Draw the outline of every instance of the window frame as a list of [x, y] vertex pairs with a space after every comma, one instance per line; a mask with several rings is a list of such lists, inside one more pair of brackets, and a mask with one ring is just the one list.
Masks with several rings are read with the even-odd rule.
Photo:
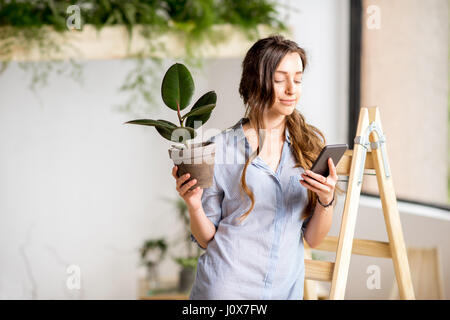
[[[357, 129], [359, 117], [361, 98], [361, 69], [362, 47], [362, 35], [363, 15], [362, 0], [350, 0], [350, 28], [349, 73], [349, 92], [348, 121], [349, 125], [348, 140], [349, 149], [354, 149], [354, 135]], [[415, 201], [408, 199], [397, 197], [397, 201], [401, 201], [406, 203], [422, 205], [444, 210], [450, 211], [450, 205], [431, 203], [420, 201]], [[375, 194], [366, 192], [361, 192], [361, 195], [380, 198], [379, 194]]]

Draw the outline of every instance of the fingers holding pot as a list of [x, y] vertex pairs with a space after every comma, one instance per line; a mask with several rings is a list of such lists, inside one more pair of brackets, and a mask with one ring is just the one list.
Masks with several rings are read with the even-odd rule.
[[180, 188], [179, 189], [179, 193], [182, 197], [187, 193], [189, 189], [197, 183], [197, 181], [196, 179], [192, 179], [192, 180], [186, 183]]
[[191, 174], [187, 173], [182, 176], [178, 178], [177, 179], [176, 183], [177, 187], [178, 192], [179, 190], [180, 189], [182, 184], [187, 181], [190, 177], [190, 175]]
[[184, 196], [189, 188], [190, 188], [197, 183], [197, 179], [192, 179], [191, 181], [187, 182], [186, 181], [190, 178], [190, 174], [188, 173], [185, 174], [179, 177], [177, 177], [178, 166], [174, 166], [172, 170], [172, 174], [175, 179], [176, 179], [176, 190], [179, 192], [180, 196]]
[[178, 166], [174, 165], [174, 167], [172, 169], [172, 175], [175, 179], [179, 179], [178, 178], [176, 174], [178, 170]]

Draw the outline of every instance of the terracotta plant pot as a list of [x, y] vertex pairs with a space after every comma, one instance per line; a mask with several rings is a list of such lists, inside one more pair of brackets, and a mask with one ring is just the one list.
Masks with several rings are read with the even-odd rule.
[[194, 190], [197, 186], [203, 189], [211, 186], [213, 182], [215, 153], [215, 143], [210, 141], [206, 142], [192, 144], [186, 149], [180, 149], [174, 146], [168, 150], [169, 156], [178, 167], [177, 174], [177, 178], [187, 173], [190, 173], [190, 178], [184, 183], [187, 183], [193, 179], [197, 180], [196, 184], [192, 186], [189, 190]]

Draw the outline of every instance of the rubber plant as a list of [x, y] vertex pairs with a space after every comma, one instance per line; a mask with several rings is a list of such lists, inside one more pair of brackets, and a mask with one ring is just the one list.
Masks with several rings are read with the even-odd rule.
[[186, 173], [190, 173], [190, 179], [184, 183], [187, 183], [195, 178], [198, 182], [189, 189], [192, 190], [196, 187], [206, 188], [212, 184], [214, 164], [215, 148], [214, 142], [210, 141], [193, 144], [187, 143], [196, 137], [196, 130], [207, 122], [210, 117], [212, 110], [216, 107], [217, 96], [214, 91], [210, 91], [201, 96], [194, 104], [188, 113], [182, 115], [181, 111], [185, 109], [190, 105], [195, 89], [194, 81], [190, 72], [186, 66], [180, 63], [174, 63], [166, 72], [162, 81], [161, 90], [162, 99], [167, 107], [177, 112], [179, 126], [167, 120], [159, 119], [138, 119], [125, 122], [125, 124], [135, 124], [155, 127], [156, 131], [165, 139], [180, 145], [173, 145], [169, 150], [169, 155], [176, 165], [178, 165], [177, 175], [180, 176]]

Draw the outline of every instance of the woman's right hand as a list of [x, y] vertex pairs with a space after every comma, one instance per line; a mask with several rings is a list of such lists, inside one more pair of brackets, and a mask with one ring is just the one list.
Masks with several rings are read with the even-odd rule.
[[202, 204], [201, 200], [203, 189], [198, 187], [190, 191], [187, 190], [197, 183], [197, 179], [194, 179], [182, 186], [181, 185], [190, 177], [189, 173], [184, 174], [183, 176], [177, 177], [176, 173], [178, 169], [178, 166], [174, 165], [172, 172], [173, 177], [176, 179], [176, 189], [181, 197], [183, 198], [185, 202], [188, 207], [188, 209], [194, 211], [201, 208]]

